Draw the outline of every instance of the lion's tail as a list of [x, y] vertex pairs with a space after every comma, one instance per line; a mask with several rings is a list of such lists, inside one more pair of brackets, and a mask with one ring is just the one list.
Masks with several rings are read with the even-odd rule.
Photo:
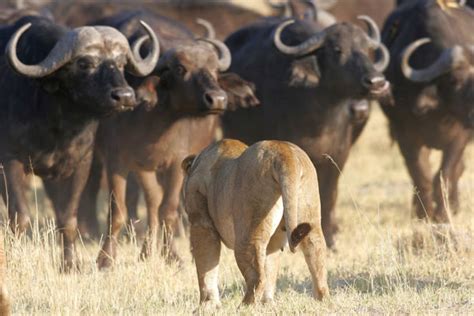
[[298, 218], [298, 207], [299, 209], [298, 201], [301, 178], [298, 162], [294, 159], [277, 159], [277, 163], [275, 164], [276, 178], [279, 182], [281, 191], [284, 211], [283, 213], [288, 240], [291, 252], [294, 252], [299, 243], [308, 235], [312, 228], [309, 223], [299, 223]]

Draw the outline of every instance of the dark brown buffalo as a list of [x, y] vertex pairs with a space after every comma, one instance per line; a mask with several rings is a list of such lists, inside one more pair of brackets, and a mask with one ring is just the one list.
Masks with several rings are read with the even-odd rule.
[[130, 109], [136, 105], [135, 92], [124, 79], [124, 69], [138, 76], [147, 75], [153, 70], [158, 59], [159, 47], [153, 31], [146, 26], [148, 36], [153, 39], [151, 53], [144, 59], [137, 53], [146, 38], [141, 38], [131, 49], [126, 38], [115, 29], [108, 27], [85, 27], [69, 30], [63, 28], [44, 18], [36, 17], [24, 17], [12, 25], [0, 29], [0, 51], [6, 53], [0, 56], [0, 162], [6, 182], [0, 180], [0, 190], [8, 210], [11, 228], [20, 233], [29, 226], [28, 205], [25, 193], [25, 178], [28, 173], [33, 173], [41, 177], [52, 200], [64, 245], [65, 269], [73, 267], [73, 250], [77, 232], [77, 209], [80, 196], [88, 176], [94, 141], [99, 119], [116, 112]]
[[[393, 102], [382, 102], [383, 108], [390, 122], [390, 129], [401, 150], [417, 193], [412, 199], [418, 218], [426, 218], [440, 222], [448, 220], [447, 208], [448, 204], [455, 213], [458, 206], [458, 181], [464, 170], [463, 153], [473, 132], [474, 124], [474, 34], [472, 30], [474, 18], [474, 11], [466, 6], [445, 6], [434, 0], [422, 0], [405, 4], [391, 14], [384, 28], [383, 39], [391, 53], [391, 63], [385, 74], [393, 84]], [[441, 166], [434, 179], [430, 170], [429, 155], [432, 149], [440, 149], [443, 153]], [[450, 202], [445, 201], [443, 191], [443, 182]]]
[[[346, 21], [354, 23], [357, 23], [357, 17], [360, 15], [367, 15], [372, 17], [379, 26], [382, 26], [386, 18], [392, 11], [396, 5], [396, 0], [336, 0], [334, 5], [327, 8], [328, 12], [335, 16], [338, 21]], [[408, 1], [417, 1], [415, 0], [405, 0]]]
[[[103, 25], [110, 25], [121, 30], [129, 39], [133, 40], [143, 35], [139, 31], [138, 24], [139, 18], [145, 20], [153, 29], [158, 30], [160, 37], [160, 45], [163, 50], [167, 50], [173, 48], [180, 42], [192, 40], [194, 36], [192, 32], [180, 23], [169, 18], [139, 11], [125, 11], [125, 12], [109, 17], [95, 21], [94, 24]], [[97, 202], [99, 190], [102, 183], [107, 182], [101, 180], [103, 173], [103, 165], [98, 157], [94, 157], [91, 169], [91, 173], [79, 206], [79, 226], [82, 234], [89, 237], [98, 236], [99, 232], [99, 225], [97, 217]], [[137, 222], [138, 218], [137, 212], [138, 208], [138, 201], [140, 192], [138, 184], [132, 173], [128, 178], [126, 203], [131, 223]], [[139, 82], [134, 85], [139, 87], [137, 91], [141, 100], [150, 106], [157, 102], [157, 96], [153, 89], [151, 90], [145, 85]], [[211, 24], [204, 20], [199, 20], [198, 27], [200, 27], [200, 33], [207, 33], [208, 36], [213, 37], [215, 32]], [[137, 82], [136, 78], [127, 78], [133, 82]]]
[[[233, 73], [221, 74], [230, 66], [231, 58], [229, 50], [222, 42], [210, 39], [197, 41], [190, 37], [184, 37], [168, 44], [168, 48], [160, 58], [156, 68], [151, 75], [144, 79], [130, 78], [130, 82], [135, 89], [138, 98], [142, 103], [135, 111], [118, 115], [107, 120], [100, 124], [96, 147], [105, 162], [111, 193], [111, 211], [108, 234], [98, 258], [98, 266], [102, 268], [110, 266], [116, 256], [116, 242], [121, 229], [126, 222], [127, 212], [125, 196], [128, 173], [133, 173], [144, 191], [148, 214], [148, 233], [142, 251], [142, 257], [147, 257], [153, 250], [156, 241], [159, 224], [162, 223], [165, 237], [164, 253], [169, 259], [177, 258], [173, 248], [171, 236], [177, 220], [183, 176], [180, 165], [183, 159], [189, 155], [198, 153], [214, 140], [219, 114], [232, 107], [257, 105], [251, 86]], [[119, 25], [119, 30], [135, 30], [130, 37], [134, 37], [138, 31], [136, 22], [140, 18], [149, 21], [160, 38], [167, 35], [160, 32], [169, 28], [162, 26], [170, 20], [141, 13], [131, 15]], [[124, 15], [120, 15], [110, 20], [111, 25], [120, 20]]]
[[[328, 4], [317, 0], [291, 0], [274, 2], [270, 0], [267, 0], [269, 5], [280, 11], [279, 16], [288, 18], [292, 17], [296, 18], [301, 19], [311, 20], [318, 24], [322, 27], [326, 27], [336, 23], [336, 18], [325, 10], [325, 4]], [[333, 3], [331, 2], [329, 7], [332, 7]]]
[[252, 10], [241, 7], [222, 1], [211, 1], [207, 0], [194, 3], [188, 1], [181, 3], [158, 1], [146, 1], [130, 2], [110, 3], [112, 2], [99, 3], [75, 1], [65, 1], [57, 2], [50, 7], [57, 21], [69, 26], [78, 26], [92, 23], [92, 22], [105, 17], [114, 15], [124, 10], [134, 10], [141, 9], [145, 12], [148, 12], [168, 17], [181, 22], [191, 30], [202, 32], [201, 28], [195, 24], [196, 18], [203, 18], [218, 26], [216, 29], [216, 38], [223, 39], [229, 34], [244, 25], [252, 23], [262, 18], [263, 15]]
[[359, 135], [368, 117], [369, 108], [366, 99], [376, 98], [387, 91], [388, 84], [381, 73], [387, 63], [387, 52], [382, 48], [384, 58], [374, 65], [369, 56], [370, 49], [381, 48], [377, 27], [370, 19], [364, 18], [370, 27], [371, 38], [359, 27], [346, 23], [338, 23], [321, 31], [307, 22], [299, 21], [288, 27], [288, 21], [280, 25], [279, 22], [263, 23], [244, 28], [230, 36], [226, 41], [233, 55], [233, 62], [230, 69], [256, 85], [257, 96], [263, 105], [255, 109], [240, 110], [223, 116], [224, 137], [240, 139], [249, 144], [266, 139], [286, 140], [295, 143], [306, 151], [317, 168], [322, 207], [322, 224], [328, 246], [333, 246], [333, 235], [336, 230], [334, 219], [334, 208], [336, 200], [339, 174], [345, 163], [352, 145]]

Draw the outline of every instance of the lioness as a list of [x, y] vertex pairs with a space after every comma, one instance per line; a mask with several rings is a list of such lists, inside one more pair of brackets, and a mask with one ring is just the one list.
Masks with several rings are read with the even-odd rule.
[[279, 263], [279, 252], [289, 240], [289, 246], [292, 253], [300, 243], [308, 266], [312, 276], [314, 297], [320, 300], [329, 295], [325, 265], [326, 245], [321, 226], [320, 203], [316, 170], [305, 152], [294, 144], [278, 141], [262, 141], [249, 147], [240, 141], [225, 139], [207, 148], [197, 156], [188, 156], [181, 165], [187, 175], [183, 190], [185, 205], [191, 225], [191, 246], [197, 269], [201, 303], [219, 305], [218, 274], [221, 241], [229, 248], [233, 249], [238, 266], [245, 279], [247, 288], [243, 303], [252, 304], [261, 299], [265, 302], [273, 299]]

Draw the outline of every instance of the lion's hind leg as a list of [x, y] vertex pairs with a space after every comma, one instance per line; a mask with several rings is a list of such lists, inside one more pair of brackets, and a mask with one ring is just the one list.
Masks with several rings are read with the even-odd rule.
[[325, 264], [326, 260], [326, 245], [323, 233], [321, 227], [314, 227], [306, 237], [301, 241], [301, 246], [304, 256], [312, 277], [313, 289], [313, 294], [314, 298], [321, 300], [329, 296], [329, 292], [327, 282], [327, 272]]
[[216, 232], [210, 228], [197, 225], [191, 225], [191, 247], [197, 270], [200, 293], [200, 304], [219, 306], [220, 302], [218, 286], [218, 273], [221, 245], [220, 238]]
[[235, 247], [235, 257], [239, 268], [244, 277], [246, 284], [246, 292], [243, 301], [244, 304], [254, 304], [261, 299], [264, 292], [266, 277], [265, 271], [266, 253], [266, 243], [264, 246], [261, 241], [254, 244], [240, 243]]

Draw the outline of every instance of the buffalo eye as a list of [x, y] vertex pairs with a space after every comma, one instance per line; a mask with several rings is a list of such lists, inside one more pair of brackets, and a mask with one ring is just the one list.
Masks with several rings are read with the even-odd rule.
[[184, 77], [184, 75], [185, 75], [187, 71], [185, 67], [182, 65], [177, 65], [175, 69], [176, 72], [179, 76]]
[[335, 54], [338, 56], [340, 56], [342, 54], [342, 50], [340, 46], [335, 46], [333, 49]]
[[85, 57], [77, 60], [77, 62], [76, 62], [79, 69], [84, 71], [89, 70], [95, 68], [95, 63], [93, 59], [89, 57]]
[[116, 60], [116, 64], [119, 69], [122, 70], [124, 69], [127, 62], [128, 61], [124, 58], [119, 58]]

